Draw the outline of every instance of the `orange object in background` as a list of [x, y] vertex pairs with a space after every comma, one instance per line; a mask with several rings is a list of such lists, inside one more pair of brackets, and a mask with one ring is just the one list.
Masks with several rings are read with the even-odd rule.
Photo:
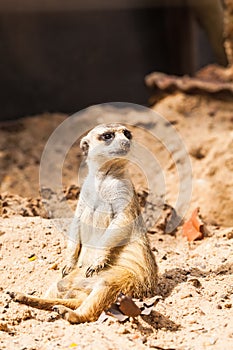
[[205, 229], [204, 224], [201, 218], [200, 217], [199, 208], [196, 208], [193, 212], [190, 219], [184, 223], [183, 228], [183, 236], [187, 237], [188, 241], [192, 241], [205, 238], [204, 237], [204, 235]]

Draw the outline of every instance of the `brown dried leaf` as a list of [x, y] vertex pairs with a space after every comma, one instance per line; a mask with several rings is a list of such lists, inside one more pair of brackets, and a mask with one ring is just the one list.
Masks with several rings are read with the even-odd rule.
[[112, 307], [105, 312], [104, 313], [103, 311], [98, 320], [99, 323], [101, 323], [112, 317], [116, 318], [118, 321], [122, 322], [126, 320], [130, 317], [135, 317], [141, 314], [142, 315], [149, 315], [151, 312], [153, 308], [162, 298], [161, 296], [155, 296], [151, 298], [149, 298], [143, 301], [140, 301], [127, 296], [122, 293], [120, 293], [116, 302], [110, 306]]
[[200, 219], [199, 208], [196, 208], [193, 212], [190, 219], [184, 223], [183, 228], [183, 236], [187, 237], [188, 241], [192, 241], [205, 238], [204, 237], [204, 234], [205, 228], [204, 224], [201, 218]]

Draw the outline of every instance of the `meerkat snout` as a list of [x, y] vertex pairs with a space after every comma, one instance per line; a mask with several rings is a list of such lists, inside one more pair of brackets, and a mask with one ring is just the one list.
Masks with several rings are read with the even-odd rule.
[[128, 150], [130, 149], [130, 142], [127, 140], [120, 140], [120, 146], [123, 148], [121, 149]]

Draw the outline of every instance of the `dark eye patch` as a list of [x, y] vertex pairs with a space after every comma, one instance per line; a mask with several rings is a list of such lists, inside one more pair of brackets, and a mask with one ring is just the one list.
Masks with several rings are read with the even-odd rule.
[[115, 133], [113, 132], [107, 132], [105, 133], [101, 135], [100, 134], [100, 139], [106, 141], [110, 141], [115, 137]]
[[124, 136], [130, 140], [131, 138], [132, 140], [132, 135], [130, 131], [126, 129], [123, 131]]

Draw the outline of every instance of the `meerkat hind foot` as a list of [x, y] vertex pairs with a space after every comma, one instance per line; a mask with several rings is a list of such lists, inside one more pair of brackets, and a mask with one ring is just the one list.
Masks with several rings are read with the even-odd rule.
[[56, 305], [51, 309], [54, 311], [58, 313], [58, 315], [72, 324], [76, 324], [89, 321], [89, 320], [84, 317], [83, 317], [76, 312], [69, 308], [62, 305]]

